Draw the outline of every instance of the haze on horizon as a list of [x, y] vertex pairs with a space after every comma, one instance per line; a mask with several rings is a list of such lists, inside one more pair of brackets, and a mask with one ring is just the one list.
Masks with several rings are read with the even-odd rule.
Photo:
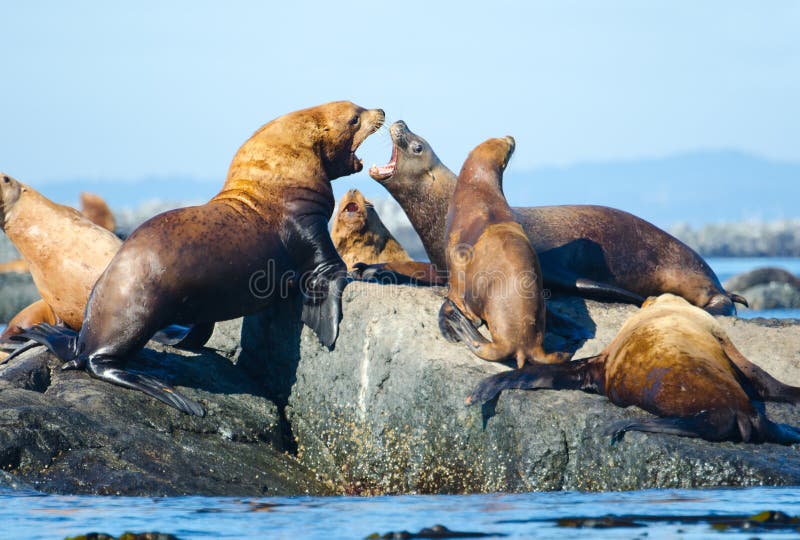
[[[157, 198], [170, 178], [198, 179], [198, 198], [205, 198], [220, 186], [234, 151], [261, 124], [285, 112], [335, 99], [349, 99], [364, 106], [385, 108], [388, 121], [404, 119], [414, 131], [428, 139], [444, 162], [456, 171], [470, 149], [489, 136], [513, 134], [518, 148], [509, 170], [507, 188], [512, 203], [546, 204], [554, 201], [611, 204], [648, 216], [647, 200], [678, 205], [687, 187], [708, 201], [725, 186], [726, 170], [739, 174], [716, 220], [754, 214], [767, 218], [800, 216], [793, 204], [800, 192], [800, 38], [800, 4], [786, 0], [759, 4], [740, 2], [552, 2], [434, 3], [424, 6], [369, 2], [274, 4], [252, 1], [113, 4], [89, 0], [69, 3], [51, 2], [0, 4], [5, 39], [0, 54], [4, 77], [0, 137], [0, 169], [47, 192], [58, 180], [70, 180], [77, 195], [82, 181], [103, 186], [103, 195], [113, 200], [120, 181], [138, 182], [140, 196]], [[611, 164], [651, 163], [708, 154], [711, 161], [696, 160], [688, 179], [664, 177], [654, 188], [638, 178], [605, 170], [599, 187], [595, 171]], [[386, 162], [391, 148], [387, 131], [383, 130], [366, 141], [359, 154], [367, 165]], [[354, 185], [372, 197], [386, 194], [363, 173], [334, 183], [338, 194]], [[754, 200], [753, 183], [766, 192], [783, 194], [784, 205], [777, 210], [772, 201], [761, 209]], [[772, 176], [755, 170], [750, 181], [736, 155], [784, 172]], [[571, 178], [568, 192], [559, 193], [556, 184], [558, 170], [584, 171], [588, 179]], [[704, 182], [707, 167], [716, 171], [714, 182]], [[702, 209], [693, 208], [691, 219], [702, 219]], [[548, 186], [527, 181], [534, 173]]]

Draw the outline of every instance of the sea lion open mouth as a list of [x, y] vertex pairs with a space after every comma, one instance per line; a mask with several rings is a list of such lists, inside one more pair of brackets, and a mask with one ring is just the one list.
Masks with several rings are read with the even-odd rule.
[[392, 153], [389, 161], [386, 165], [380, 166], [374, 165], [370, 168], [369, 175], [376, 180], [384, 180], [393, 176], [396, 170], [397, 150], [397, 145], [393, 143], [392, 148]]
[[343, 211], [346, 212], [350, 213], [354, 213], [359, 211], [359, 206], [358, 204], [354, 202], [350, 202], [344, 207]]

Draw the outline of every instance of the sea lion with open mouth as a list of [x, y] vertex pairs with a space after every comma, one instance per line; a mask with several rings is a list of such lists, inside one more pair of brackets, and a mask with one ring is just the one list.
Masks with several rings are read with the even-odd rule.
[[[710, 267], [696, 252], [672, 236], [644, 220], [625, 212], [608, 207], [585, 205], [552, 206], [511, 208], [515, 217], [531, 240], [540, 262], [546, 288], [595, 299], [640, 304], [647, 297], [669, 292], [681, 296], [712, 314], [735, 315], [734, 302], [747, 303], [741, 296], [727, 293]], [[439, 159], [427, 141], [410, 131], [404, 122], [400, 121], [389, 127], [393, 143], [392, 158], [386, 166], [370, 168], [370, 176], [387, 189], [404, 210], [422, 241], [432, 264], [441, 269], [445, 267], [445, 219], [448, 203], [455, 189], [457, 178]]]
[[65, 369], [85, 369], [91, 376], [125, 387], [140, 390], [188, 414], [204, 415], [203, 407], [156, 378], [124, 370], [125, 360], [141, 349], [155, 332], [168, 324], [206, 324], [254, 313], [289, 294], [303, 294], [302, 321], [311, 327], [325, 346], [334, 347], [341, 317], [341, 292], [347, 282], [346, 267], [333, 246], [327, 227], [335, 205], [330, 180], [360, 171], [364, 164], [354, 155], [360, 144], [383, 124], [384, 112], [378, 109], [368, 110], [343, 100], [286, 114], [262, 126], [235, 154], [222, 190], [206, 204], [164, 212], [143, 223], [126, 240], [92, 290], [80, 334], [41, 324], [21, 335], [45, 345], [65, 362]]

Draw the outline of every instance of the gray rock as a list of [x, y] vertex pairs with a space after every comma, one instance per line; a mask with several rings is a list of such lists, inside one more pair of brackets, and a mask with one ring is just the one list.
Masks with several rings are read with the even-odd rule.
[[800, 308], [800, 288], [796, 287], [789, 283], [769, 282], [769, 283], [754, 286], [743, 290], [739, 293], [747, 299], [751, 309], [759, 310], [774, 309], [793, 309]]
[[[49, 353], [33, 350], [0, 368], [0, 467], [5, 473], [0, 482], [9, 487], [22, 486], [48, 492], [117, 495], [166, 496], [189, 494], [256, 496], [269, 495], [327, 494], [332, 491], [284, 451], [284, 439], [279, 410], [244, 371], [233, 366], [226, 357], [210, 352], [198, 353], [181, 352], [153, 344], [128, 366], [161, 377], [204, 405], [208, 414], [203, 418], [189, 417], [143, 394], [95, 380], [82, 371], [60, 371], [59, 362]], [[235, 323], [221, 326], [220, 333], [235, 327]]]
[[[773, 445], [715, 443], [663, 435], [633, 433], [613, 447], [603, 429], [616, 420], [648, 414], [635, 408], [621, 409], [603, 397], [575, 391], [508, 391], [493, 405], [465, 408], [464, 398], [482, 377], [509, 368], [480, 360], [459, 345], [446, 342], [439, 334], [436, 316], [442, 300], [437, 290], [355, 283], [346, 288], [340, 338], [334, 351], [328, 352], [306, 328], [302, 333], [299, 349], [280, 356], [266, 348], [250, 347], [248, 335], [258, 327], [271, 329], [259, 334], [274, 341], [282, 333], [268, 317], [251, 318], [242, 348], [252, 363], [259, 353], [284, 383], [269, 391], [286, 393], [286, 384], [291, 384], [287, 413], [301, 462], [348, 493], [450, 493], [547, 490], [609, 490], [714, 486], [787, 485], [800, 483], [800, 456], [796, 448]], [[784, 382], [800, 385], [800, 335], [797, 324], [772, 320], [751, 322], [724, 317], [720, 320], [742, 352]], [[577, 358], [597, 353], [611, 340], [634, 307], [568, 299], [551, 301], [550, 308], [596, 325], [596, 338], [574, 346]], [[768, 404], [768, 413], [777, 421], [800, 425], [800, 410], [792, 405]]]

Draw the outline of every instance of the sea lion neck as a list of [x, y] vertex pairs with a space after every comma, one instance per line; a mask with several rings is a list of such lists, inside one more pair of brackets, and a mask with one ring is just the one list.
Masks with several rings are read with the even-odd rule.
[[441, 269], [446, 268], [444, 235], [446, 218], [449, 201], [456, 188], [457, 176], [443, 164], [439, 162], [430, 169], [415, 172], [414, 176], [404, 175], [402, 170], [398, 172], [392, 182], [387, 182], [384, 186], [401, 206], [421, 240], [431, 263]]

